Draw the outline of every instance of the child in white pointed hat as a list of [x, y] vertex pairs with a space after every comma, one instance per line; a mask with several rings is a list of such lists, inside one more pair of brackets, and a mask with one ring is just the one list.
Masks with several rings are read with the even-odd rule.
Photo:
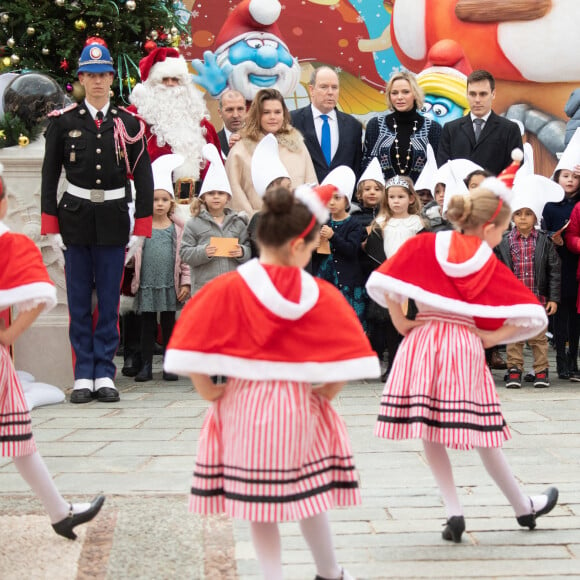
[[[510, 203], [514, 228], [504, 235], [496, 250], [498, 256], [512, 271], [516, 276], [545, 306], [547, 315], [552, 315], [556, 313], [560, 299], [561, 263], [553, 243], [548, 233], [539, 229], [543, 208], [547, 202], [558, 202], [565, 196], [561, 186], [546, 177], [535, 175], [521, 175], [518, 171], [513, 188], [513, 198]], [[548, 339], [543, 329], [539, 334], [527, 340], [533, 354], [534, 387], [539, 388], [549, 387]], [[506, 349], [508, 370], [506, 381], [506, 388], [521, 388], [524, 365], [523, 350], [525, 342], [519, 341], [507, 345]]]
[[[329, 220], [321, 228], [320, 233], [321, 245], [317, 252], [317, 259], [313, 260], [316, 270], [316, 275], [336, 286], [356, 312], [362, 324], [366, 325], [365, 311], [366, 307], [366, 298], [364, 288], [364, 278], [360, 263], [360, 255], [361, 245], [366, 236], [366, 232], [362, 223], [356, 221], [349, 213], [350, 203], [356, 180], [354, 172], [348, 166], [339, 166], [330, 172], [323, 181], [321, 185], [334, 185], [337, 189], [334, 193], [328, 205], [330, 216]], [[325, 247], [328, 253], [321, 253]]]
[[547, 203], [544, 209], [542, 218], [543, 228], [550, 233], [562, 263], [561, 294], [558, 309], [554, 317], [554, 339], [558, 377], [580, 382], [578, 370], [578, 360], [580, 325], [577, 309], [578, 295], [578, 282], [577, 275], [580, 246], [578, 242], [580, 215], [576, 207], [580, 198], [580, 131], [576, 131], [562, 155], [551, 178], [564, 189], [565, 196], [563, 201]]
[[192, 295], [199, 291], [204, 285], [218, 276], [236, 269], [241, 264], [250, 259], [250, 249], [247, 230], [248, 219], [245, 214], [235, 212], [227, 206], [231, 199], [232, 192], [224, 166], [217, 148], [212, 144], [206, 144], [203, 148], [203, 156], [210, 164], [197, 199], [191, 202], [192, 217], [186, 224], [180, 253], [182, 260], [190, 266], [193, 280]]
[[[164, 349], [168, 342], [174, 327], [177, 312], [190, 295], [191, 286], [190, 267], [180, 259], [180, 249], [185, 225], [176, 210], [172, 172], [183, 163], [183, 156], [176, 154], [169, 154], [157, 158], [152, 164], [154, 183], [154, 195], [152, 229], [152, 235], [134, 255], [134, 273], [130, 289], [135, 295], [134, 310], [140, 317], [140, 366], [134, 380], [138, 382], [146, 382], [152, 380], [152, 366], [154, 343], [158, 322], [161, 327]], [[174, 381], [178, 379], [177, 375], [170, 374], [163, 372], [163, 380]]]
[[378, 159], [374, 156], [357, 183], [355, 195], [356, 201], [352, 203], [350, 213], [356, 221], [361, 223], [366, 228], [375, 218], [378, 212], [382, 200], [385, 194], [385, 179]]

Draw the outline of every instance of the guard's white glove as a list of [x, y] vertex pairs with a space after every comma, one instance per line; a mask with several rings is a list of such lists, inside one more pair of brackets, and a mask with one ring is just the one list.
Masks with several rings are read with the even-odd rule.
[[137, 251], [143, 247], [145, 236], [140, 236], [132, 235], [127, 246], [127, 252], [125, 258], [125, 266], [136, 253]]
[[64, 257], [63, 251], [67, 249], [63, 241], [61, 234], [57, 233], [58, 234], [49, 234], [48, 236], [51, 247], [56, 256], [58, 265], [64, 267], [65, 262]]

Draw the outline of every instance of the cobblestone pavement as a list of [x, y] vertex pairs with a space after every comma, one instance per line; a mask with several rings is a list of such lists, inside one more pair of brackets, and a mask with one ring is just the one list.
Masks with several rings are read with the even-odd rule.
[[[0, 459], [0, 576], [1, 580], [40, 579], [256, 579], [260, 577], [246, 524], [221, 517], [203, 518], [187, 514], [187, 494], [198, 435], [207, 405], [184, 379], [172, 384], [159, 380], [138, 384], [127, 378], [120, 378], [121, 402], [112, 404], [60, 405], [35, 409], [32, 414], [37, 444], [61, 492], [71, 500], [83, 500], [103, 491], [108, 497], [102, 512], [90, 525], [80, 527], [76, 543], [55, 536], [38, 501], [31, 495], [9, 459]], [[580, 578], [580, 384], [555, 379], [550, 389], [535, 389], [528, 382], [520, 391], [503, 388], [503, 371], [494, 371], [505, 415], [514, 437], [505, 446], [506, 454], [520, 482], [533, 494], [554, 483], [560, 490], [560, 502], [551, 514], [540, 519], [533, 533], [518, 527], [509, 505], [487, 475], [475, 452], [451, 452], [455, 478], [465, 509], [467, 532], [461, 545], [445, 543], [440, 536], [445, 517], [442, 503], [418, 441], [391, 442], [372, 437], [382, 386], [375, 382], [350, 384], [335, 401], [348, 426], [361, 479], [363, 502], [360, 507], [332, 511], [331, 518], [339, 560], [357, 579], [419, 578]], [[309, 579], [315, 576], [315, 566], [295, 523], [281, 525], [286, 578]], [[154, 376], [160, 380], [159, 361]]]

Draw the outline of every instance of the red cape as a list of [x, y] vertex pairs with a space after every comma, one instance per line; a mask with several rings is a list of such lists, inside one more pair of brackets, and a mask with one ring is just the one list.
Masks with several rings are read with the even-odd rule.
[[374, 377], [380, 374], [378, 360], [367, 339], [355, 313], [338, 290], [326, 282], [301, 272], [301, 303], [290, 302], [281, 295], [257, 260], [252, 260], [231, 273], [220, 276], [208, 284], [190, 300], [180, 316], [169, 343], [165, 359], [165, 370], [182, 374], [199, 373], [259, 380], [274, 379], [313, 382], [342, 381]]
[[[441, 232], [437, 234], [428, 233], [417, 235], [406, 242], [393, 257], [383, 263], [370, 277], [366, 287], [371, 298], [386, 308], [385, 293], [402, 302], [408, 297], [436, 310], [472, 317], [477, 327], [489, 330], [497, 329], [507, 322], [521, 328], [521, 332], [510, 340], [515, 342], [536, 336], [547, 324], [547, 317], [544, 309], [532, 292], [519, 281], [509, 268], [499, 261], [486, 243], [480, 241], [475, 248], [470, 238], [456, 232]], [[458, 261], [458, 255], [462, 255], [462, 261]]]
[[22, 306], [33, 302], [44, 302], [49, 309], [56, 305], [56, 290], [44, 265], [40, 251], [31, 239], [22, 234], [12, 233], [0, 222], [0, 310], [12, 306]]

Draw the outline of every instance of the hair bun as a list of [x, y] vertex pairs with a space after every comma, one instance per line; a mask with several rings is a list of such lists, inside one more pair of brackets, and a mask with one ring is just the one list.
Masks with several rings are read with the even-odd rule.
[[288, 189], [283, 187], [279, 187], [265, 193], [263, 200], [263, 212], [269, 212], [275, 215], [288, 214], [291, 210], [295, 200], [294, 194]]

